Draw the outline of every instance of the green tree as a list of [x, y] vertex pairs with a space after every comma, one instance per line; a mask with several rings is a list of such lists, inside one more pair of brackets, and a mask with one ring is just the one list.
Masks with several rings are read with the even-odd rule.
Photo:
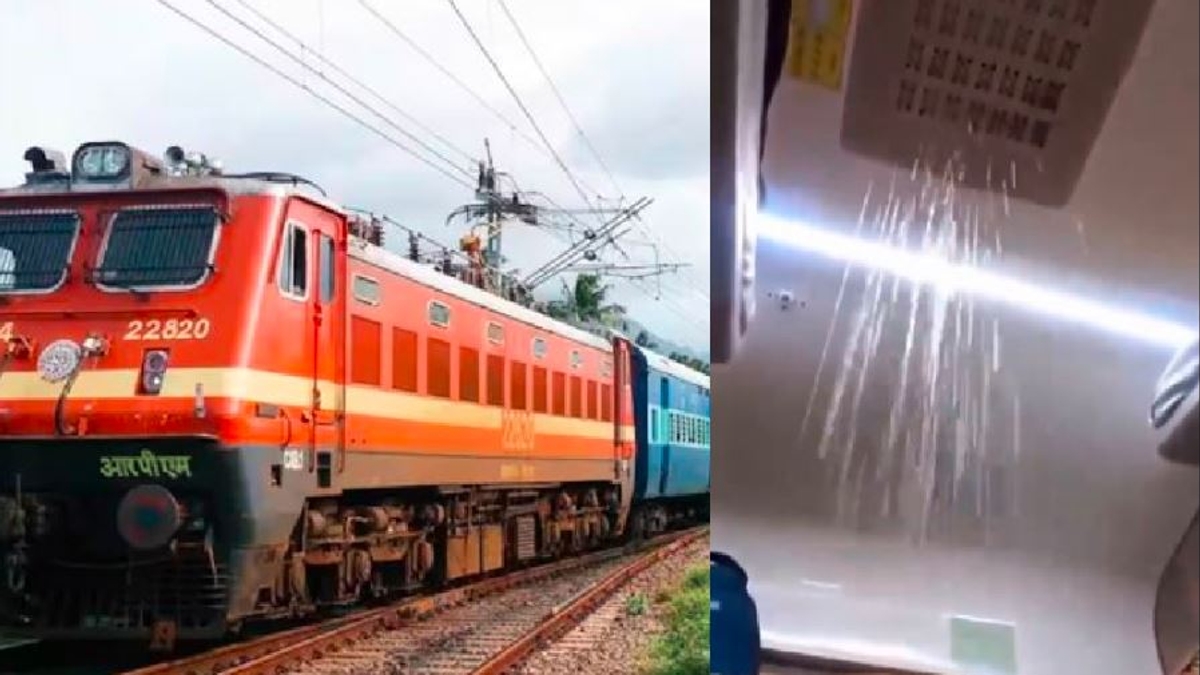
[[[578, 274], [572, 287], [564, 283], [562, 301], [552, 301], [548, 307], [554, 317], [572, 319], [584, 324], [601, 324], [612, 327], [618, 325], [625, 315], [627, 310], [622, 306], [614, 303], [605, 303], [610, 286], [601, 283], [601, 276], [594, 274]], [[558, 312], [566, 315], [561, 317], [552, 312]]]

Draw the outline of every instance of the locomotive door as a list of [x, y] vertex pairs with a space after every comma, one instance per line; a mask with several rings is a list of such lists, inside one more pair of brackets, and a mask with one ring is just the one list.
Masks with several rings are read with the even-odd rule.
[[344, 243], [345, 222], [330, 215], [324, 215], [312, 228], [314, 259], [310, 314], [314, 348], [312, 368], [313, 391], [311, 417], [318, 487], [332, 487], [334, 476], [345, 469], [344, 447], [346, 306]]

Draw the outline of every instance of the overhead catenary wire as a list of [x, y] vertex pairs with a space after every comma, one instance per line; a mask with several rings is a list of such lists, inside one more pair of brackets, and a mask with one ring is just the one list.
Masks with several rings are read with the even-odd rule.
[[464, 159], [473, 163], [478, 162], [479, 158], [473, 155], [426, 125], [374, 88], [353, 75], [344, 68], [318, 51], [311, 48], [304, 40], [287, 29], [245, 0], [234, 0], [237, 4], [283, 36], [296, 43], [303, 53], [310, 54], [324, 65], [351, 83], [363, 90], [416, 127], [440, 142], [449, 150], [456, 153]]
[[160, 4], [190, 23], [264, 68], [293, 85], [342, 115], [460, 185], [473, 190], [475, 186], [425, 157], [396, 138], [329, 98], [316, 91], [301, 81], [223, 35], [218, 31], [175, 6], [166, 0], [155, 0]]
[[[391, 33], [478, 103], [520, 138], [545, 157], [557, 160], [549, 144], [540, 143], [518, 128], [515, 124], [433, 56], [395, 23], [384, 15], [367, 0], [358, 0], [359, 4]], [[669, 252], [676, 258], [682, 260], [681, 256], [655, 234], [639, 219], [636, 224], [658, 246]], [[554, 89], [562, 104], [566, 103], [531, 47], [526, 40], [526, 45], [542, 73]], [[575, 213], [562, 208], [547, 197], [543, 197], [549, 202], [563, 215], [584, 228], [591, 229], [580, 220]], [[580, 177], [567, 174], [586, 190], [597, 192]], [[707, 294], [693, 286], [688, 286], [688, 292], [703, 296], [707, 301]], [[587, 212], [601, 216], [602, 209], [597, 209], [589, 202]], [[620, 192], [620, 187], [616, 183], [614, 178], [606, 165], [602, 167], [608, 174], [616, 189]], [[604, 162], [598, 158], [600, 164]], [[521, 35], [524, 42], [523, 31]], [[568, 115], [573, 116], [568, 110]]]
[[[209, 35], [310, 96], [397, 148], [465, 188], [475, 189], [474, 183], [461, 179], [401, 140], [319, 91], [238, 43], [220, 31], [182, 10], [166, 0], [156, 0], [162, 5]], [[694, 314], [672, 302], [662, 302], [665, 308], [688, 320], [696, 320]], [[372, 106], [356, 96], [349, 96], [357, 103], [393, 127], [398, 126]], [[294, 55], [285, 47], [279, 46], [256, 30], [252, 30], [262, 39], [294, 60]], [[356, 78], [349, 77], [347, 72], [326, 59], [324, 63], [350, 81], [359, 84]], [[650, 294], [641, 284], [631, 284], [640, 293], [659, 301], [667, 299]], [[311, 72], [332, 85], [336, 85], [327, 76], [312, 68], [310, 64], [302, 64]], [[442, 156], [441, 160], [456, 168], [452, 161]], [[246, 29], [251, 30], [243, 21], [239, 21]], [[572, 220], [574, 214], [563, 213]], [[224, 9], [209, 0], [219, 10]], [[236, 18], [227, 12], [222, 12], [231, 18]], [[303, 50], [307, 48], [297, 40]], [[334, 86], [344, 93], [344, 88]], [[461, 174], [468, 175], [465, 171], [459, 170]]]
[[505, 0], [498, 0], [498, 4], [523, 45], [545, 80], [583, 143], [607, 177], [615, 192], [619, 194], [622, 192], [613, 174], [587, 135], [571, 110], [561, 92], [524, 33], [516, 19], [509, 9]]
[[422, 148], [468, 178], [475, 177], [472, 172], [465, 169], [418, 137], [407, 130], [366, 102], [330, 78], [324, 73], [269, 37], [215, 0], [205, 0], [208, 4], [239, 25], [303, 68], [331, 86], [343, 95], [372, 114]]
[[523, 139], [536, 150], [545, 154], [544, 149], [532, 138], [522, 131], [516, 123], [510, 120], [500, 111], [492, 105], [482, 96], [447, 68], [401, 29], [366, 0], [357, 0], [359, 5], [371, 15], [392, 34], [403, 42], [423, 59], [448, 78], [459, 88], [502, 123], [512, 132]]
[[458, 7], [454, 0], [446, 0], [471, 38], [493, 69], [500, 80], [541, 140], [544, 145], [588, 208], [594, 208], [589, 197], [572, 172], [555, 149], [526, 105], [511, 84], [487, 48], [480, 39], [468, 20]]
[[[502, 11], [528, 54], [542, 75], [554, 96], [585, 146], [608, 179], [616, 193], [624, 200], [625, 196], [615, 177], [586, 133], [563, 96], [556, 83], [540, 59], [515, 17], [507, 6], [506, 0], [497, 0]], [[663, 240], [639, 218], [635, 222], [645, 235], [674, 258], [683, 259], [668, 243]], [[708, 299], [708, 294], [693, 287], [688, 287], [693, 291]]]

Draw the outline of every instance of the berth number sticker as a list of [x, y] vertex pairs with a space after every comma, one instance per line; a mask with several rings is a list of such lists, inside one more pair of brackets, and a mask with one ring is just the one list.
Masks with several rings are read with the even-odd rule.
[[0, 341], [8, 341], [13, 337], [14, 331], [14, 323], [11, 321], [0, 323]]
[[146, 320], [131, 320], [128, 325], [124, 336], [124, 340], [189, 340], [193, 339], [202, 340], [207, 337], [211, 329], [211, 323], [206, 317], [197, 319], [169, 319], [162, 321], [156, 319]]

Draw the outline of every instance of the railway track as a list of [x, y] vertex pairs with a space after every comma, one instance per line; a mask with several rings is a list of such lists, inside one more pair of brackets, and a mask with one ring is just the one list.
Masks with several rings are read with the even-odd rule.
[[707, 528], [696, 528], [662, 536], [638, 546], [603, 551], [520, 571], [432, 595], [405, 600], [395, 604], [273, 634], [188, 657], [130, 671], [124, 675], [253, 675], [291, 673], [342, 675], [389, 673], [505, 673], [545, 642], [563, 634], [633, 576], [705, 534]]

